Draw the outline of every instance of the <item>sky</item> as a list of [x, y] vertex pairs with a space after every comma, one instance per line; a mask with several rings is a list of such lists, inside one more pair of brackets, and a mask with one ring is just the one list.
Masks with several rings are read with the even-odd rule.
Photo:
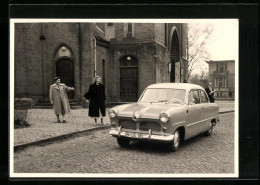
[[234, 60], [237, 58], [238, 52], [238, 21], [234, 19], [232, 20], [224, 20], [221, 22], [213, 23], [214, 27], [214, 31], [212, 35], [212, 40], [208, 45], [209, 52], [212, 60]]
[[[211, 20], [213, 21], [208, 20], [207, 23], [210, 23], [214, 25], [214, 30], [211, 37], [210, 41], [207, 45], [207, 49], [210, 56], [211, 60], [234, 60], [238, 63], [238, 37], [239, 29], [238, 31], [239, 23], [237, 19], [221, 19], [219, 20]], [[202, 67], [207, 73], [208, 71], [208, 64], [204, 62]], [[194, 70], [193, 74], [199, 74], [200, 76], [201, 70], [202, 69], [197, 69], [195, 70]]]

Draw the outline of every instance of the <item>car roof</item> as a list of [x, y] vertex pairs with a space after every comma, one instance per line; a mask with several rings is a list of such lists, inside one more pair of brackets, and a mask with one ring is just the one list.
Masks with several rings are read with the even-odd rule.
[[183, 89], [187, 90], [194, 89], [205, 89], [200, 86], [195, 84], [187, 83], [156, 83], [158, 84], [153, 84], [148, 86], [147, 88], [168, 88]]

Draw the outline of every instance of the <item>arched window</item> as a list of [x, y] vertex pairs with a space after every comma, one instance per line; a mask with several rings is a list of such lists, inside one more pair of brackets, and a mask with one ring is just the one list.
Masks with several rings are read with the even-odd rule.
[[[170, 82], [175, 82], [175, 76], [176, 72], [175, 67], [176, 62], [179, 62], [180, 60], [180, 55], [179, 40], [176, 28], [173, 28], [172, 36], [171, 37], [170, 48], [171, 58], [170, 56], [171, 60], [171, 67]], [[176, 73], [179, 74], [179, 73], [180, 72]]]

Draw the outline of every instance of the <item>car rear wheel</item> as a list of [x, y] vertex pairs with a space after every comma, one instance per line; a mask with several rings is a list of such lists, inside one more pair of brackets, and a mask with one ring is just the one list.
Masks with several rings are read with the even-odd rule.
[[117, 143], [122, 147], [128, 147], [130, 142], [131, 141], [123, 138], [117, 138]]
[[206, 136], [210, 136], [212, 134], [213, 130], [213, 124], [211, 124], [210, 129], [207, 131], [205, 133]]
[[169, 148], [171, 152], [172, 150], [174, 152], [178, 150], [180, 145], [181, 137], [181, 135], [178, 129], [174, 132], [174, 137], [173, 141], [169, 144]]

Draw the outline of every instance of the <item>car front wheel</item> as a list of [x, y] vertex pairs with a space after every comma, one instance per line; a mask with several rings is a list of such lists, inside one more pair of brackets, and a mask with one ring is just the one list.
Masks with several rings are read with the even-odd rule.
[[174, 137], [173, 141], [169, 144], [169, 147], [170, 151], [174, 151], [173, 152], [177, 151], [180, 145], [181, 137], [179, 130], [177, 129], [174, 133]]
[[122, 147], [128, 147], [130, 142], [131, 141], [123, 138], [117, 138], [117, 143]]

